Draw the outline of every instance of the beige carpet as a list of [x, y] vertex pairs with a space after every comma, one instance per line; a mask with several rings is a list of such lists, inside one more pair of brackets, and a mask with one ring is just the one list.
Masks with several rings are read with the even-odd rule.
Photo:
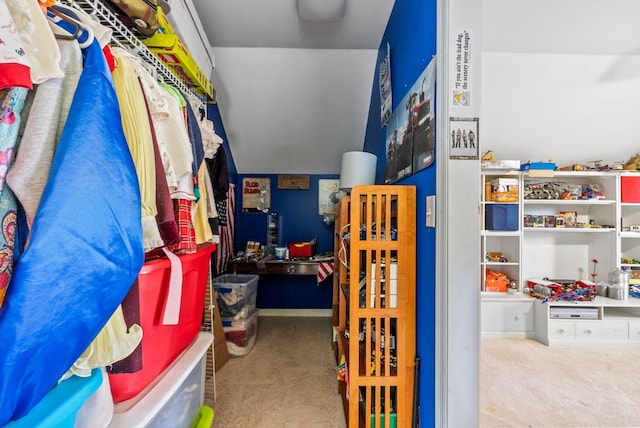
[[506, 339], [481, 339], [481, 413], [480, 418], [482, 427], [640, 427], [640, 349], [624, 348], [619, 349], [603, 348], [572, 349], [548, 347], [532, 340]]
[[335, 359], [331, 347], [331, 318], [299, 317], [259, 317], [257, 340], [251, 351], [245, 356], [231, 358], [216, 374], [217, 402], [207, 402], [215, 411], [213, 428], [297, 428], [301, 427], [340, 428], [345, 427], [341, 400], [338, 394], [335, 370]]

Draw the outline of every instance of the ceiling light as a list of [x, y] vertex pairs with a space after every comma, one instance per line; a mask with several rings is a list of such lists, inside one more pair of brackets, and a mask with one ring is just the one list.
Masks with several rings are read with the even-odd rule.
[[303, 20], [314, 21], [339, 21], [344, 17], [346, 2], [346, 0], [298, 0], [298, 13]]

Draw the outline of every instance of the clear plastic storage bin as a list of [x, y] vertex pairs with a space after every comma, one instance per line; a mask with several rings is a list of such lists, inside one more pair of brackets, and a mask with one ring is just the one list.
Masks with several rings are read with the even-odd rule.
[[258, 313], [254, 312], [249, 318], [235, 321], [223, 320], [222, 323], [228, 350], [231, 356], [242, 356], [248, 354], [254, 345], [257, 337], [258, 319]]
[[213, 279], [213, 283], [215, 290], [220, 314], [222, 321], [232, 321], [245, 320], [252, 316], [256, 310], [256, 305], [258, 281], [259, 276], [252, 274], [224, 274]]

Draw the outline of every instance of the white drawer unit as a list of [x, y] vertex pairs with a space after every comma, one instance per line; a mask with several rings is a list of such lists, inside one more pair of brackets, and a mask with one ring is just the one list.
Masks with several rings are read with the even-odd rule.
[[574, 321], [575, 335], [576, 340], [593, 341], [600, 341], [602, 338], [603, 323], [598, 321], [576, 320], [578, 321]]
[[[629, 332], [631, 323], [622, 321], [604, 321], [602, 325], [602, 333], [603, 337], [613, 340], [617, 340], [624, 341], [630, 339]], [[640, 340], [640, 335], [638, 337]]]
[[549, 340], [571, 340], [575, 339], [575, 321], [560, 321], [554, 320], [549, 322], [548, 329], [548, 334]]
[[599, 296], [589, 302], [568, 302], [556, 301], [544, 303], [538, 299], [534, 304], [535, 338], [539, 341], [550, 346], [574, 347], [589, 346], [623, 346], [636, 347], [640, 346], [640, 299], [630, 297], [628, 301], [616, 300]]
[[482, 300], [481, 317], [481, 329], [483, 337], [502, 338], [502, 337], [517, 338], [531, 338], [534, 336], [533, 307], [534, 299], [525, 297], [520, 300], [499, 298]]

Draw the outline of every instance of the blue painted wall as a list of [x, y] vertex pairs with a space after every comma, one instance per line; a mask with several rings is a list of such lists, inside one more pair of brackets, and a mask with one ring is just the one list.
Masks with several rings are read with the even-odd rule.
[[207, 104], [207, 116], [213, 123], [216, 134], [224, 140], [223, 145], [226, 155], [230, 179], [230, 183], [236, 183], [237, 171], [230, 149], [227, 137], [217, 104]]
[[[338, 179], [340, 175], [310, 175], [310, 188], [306, 190], [295, 190], [277, 189], [278, 175], [260, 174], [239, 174], [236, 183], [236, 251], [243, 250], [248, 241], [258, 241], [262, 243], [266, 242], [267, 213], [242, 213], [242, 181], [244, 177], [259, 178], [270, 178], [271, 198], [270, 202], [271, 212], [279, 213], [281, 234], [279, 245], [285, 246], [291, 243], [308, 241], [317, 238], [317, 252], [333, 252], [333, 225], [326, 225], [318, 211], [319, 198], [318, 183], [319, 179]], [[330, 277], [318, 285], [315, 276], [274, 276], [262, 275], [259, 280], [257, 302], [258, 308], [281, 309], [332, 309], [332, 283]]]
[[[421, 358], [419, 403], [422, 426], [434, 426], [435, 422], [435, 290], [435, 229], [425, 227], [426, 196], [436, 194], [436, 166], [434, 162], [431, 166], [396, 183], [402, 185], [414, 185], [417, 189], [417, 301], [417, 355]], [[436, 52], [436, 0], [396, 0], [393, 10], [380, 46], [377, 68], [389, 42], [391, 54], [391, 72], [393, 104], [393, 110], [429, 63]], [[385, 129], [380, 127], [380, 102], [378, 84], [376, 80], [373, 84], [368, 124], [365, 139], [364, 150], [376, 154], [379, 160], [377, 165], [376, 182], [381, 184], [384, 180], [385, 138]]]

